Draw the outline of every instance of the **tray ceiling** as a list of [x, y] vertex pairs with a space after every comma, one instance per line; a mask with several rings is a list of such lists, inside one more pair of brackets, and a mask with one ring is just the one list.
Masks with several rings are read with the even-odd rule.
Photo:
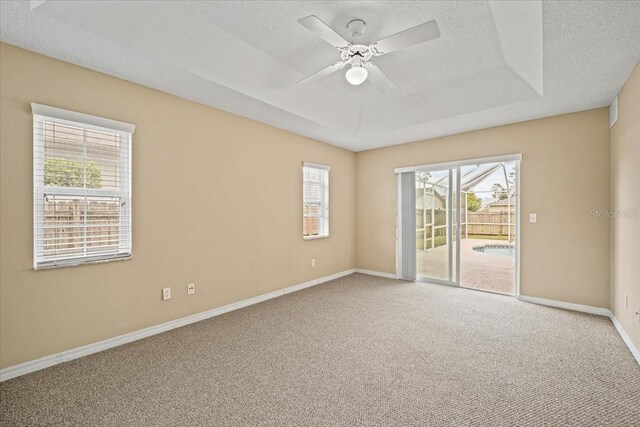
[[[304, 1], [270, 2], [110, 2], [34, 1], [2, 3], [0, 38], [6, 42], [212, 106], [349, 149], [358, 151], [608, 105], [640, 58], [640, 2], [308, 2]], [[297, 86], [296, 81], [338, 60], [338, 51], [295, 22], [308, 14], [316, 15], [348, 40], [366, 44], [432, 19], [438, 20], [441, 38], [374, 59], [396, 87], [384, 95], [367, 82], [360, 86], [349, 86], [344, 77], [345, 69], [309, 86]], [[365, 34], [355, 41], [346, 30], [346, 24], [356, 17], [368, 23]]]

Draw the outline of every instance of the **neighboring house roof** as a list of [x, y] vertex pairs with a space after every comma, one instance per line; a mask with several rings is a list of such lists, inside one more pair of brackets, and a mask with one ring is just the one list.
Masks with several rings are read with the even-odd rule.
[[488, 206], [500, 200], [496, 198], [487, 198], [485, 199], [481, 199], [481, 205], [484, 207]]
[[500, 200], [502, 199], [489, 199], [492, 200], [490, 203], [488, 199], [486, 203], [483, 204], [486, 206], [506, 206], [511, 205], [512, 207], [515, 203], [515, 199], [512, 195], [510, 202], [507, 198]]

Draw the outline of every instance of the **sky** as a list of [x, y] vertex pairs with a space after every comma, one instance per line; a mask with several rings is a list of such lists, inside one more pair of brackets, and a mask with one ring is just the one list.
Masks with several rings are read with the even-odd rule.
[[[506, 188], [506, 185], [503, 168], [500, 168], [495, 171], [482, 182], [474, 188], [474, 191], [478, 197], [483, 199], [488, 198], [492, 198], [491, 189], [494, 183], [498, 183]], [[515, 162], [506, 162], [505, 165], [507, 173], [515, 172]]]
[[[483, 199], [492, 198], [491, 188], [493, 184], [498, 183], [506, 188], [506, 185], [503, 168], [499, 168], [492, 173], [479, 184], [473, 190], [479, 198]], [[448, 174], [448, 170], [444, 170], [438, 171], [431, 172], [431, 177], [430, 182], [435, 182]], [[515, 172], [515, 162], [505, 162], [505, 165], [507, 173]], [[467, 167], [463, 167], [461, 172], [462, 174], [467, 173], [479, 164]]]

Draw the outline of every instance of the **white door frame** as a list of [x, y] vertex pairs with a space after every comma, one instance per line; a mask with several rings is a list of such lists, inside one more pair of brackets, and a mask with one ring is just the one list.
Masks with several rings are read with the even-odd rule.
[[[402, 217], [400, 196], [401, 182], [400, 174], [404, 172], [414, 172], [431, 171], [456, 168], [473, 164], [515, 161], [516, 181], [516, 198], [515, 202], [516, 212], [516, 221], [515, 230], [516, 234], [515, 255], [515, 296], [517, 299], [520, 295], [520, 263], [521, 259], [520, 255], [521, 229], [521, 167], [522, 153], [504, 155], [480, 158], [475, 158], [456, 161], [401, 167], [395, 168], [397, 191], [396, 226], [396, 277], [400, 279], [401, 275], [400, 269], [402, 256], [402, 237], [400, 231]], [[456, 246], [456, 279], [454, 285], [460, 286], [460, 223], [460, 191], [456, 191], [456, 196], [458, 199], [458, 208], [456, 212], [458, 219], [456, 222], [456, 238], [458, 243]], [[430, 282], [452, 285], [447, 281], [440, 281], [436, 279], [429, 279]], [[456, 187], [460, 187], [460, 169], [457, 170], [458, 177]]]

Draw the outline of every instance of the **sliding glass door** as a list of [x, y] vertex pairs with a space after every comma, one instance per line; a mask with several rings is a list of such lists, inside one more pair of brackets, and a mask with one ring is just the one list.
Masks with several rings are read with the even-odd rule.
[[518, 241], [517, 237], [518, 217], [517, 201], [519, 197], [517, 180], [518, 172], [518, 161], [503, 161], [501, 162], [490, 162], [461, 167], [462, 177], [460, 191], [462, 196], [461, 213], [461, 227], [460, 286], [473, 289], [511, 295], [516, 294], [516, 272], [517, 264], [516, 257]]
[[453, 285], [458, 285], [459, 231], [459, 177], [460, 171], [458, 167], [447, 169], [415, 172], [416, 202], [415, 214], [416, 218], [416, 279]]
[[515, 156], [506, 156], [492, 161], [426, 166], [411, 168], [399, 168], [398, 177], [399, 201], [398, 266], [399, 277], [409, 280], [416, 280], [457, 286], [511, 295], [517, 294], [518, 258], [518, 211], [519, 197], [518, 190], [519, 158]]
[[398, 275], [405, 279], [437, 283], [517, 296], [518, 261], [519, 257], [518, 243], [519, 216], [517, 210], [520, 197], [519, 190], [519, 156], [506, 156], [492, 161], [466, 163], [426, 166], [411, 168], [399, 168], [398, 241]]

